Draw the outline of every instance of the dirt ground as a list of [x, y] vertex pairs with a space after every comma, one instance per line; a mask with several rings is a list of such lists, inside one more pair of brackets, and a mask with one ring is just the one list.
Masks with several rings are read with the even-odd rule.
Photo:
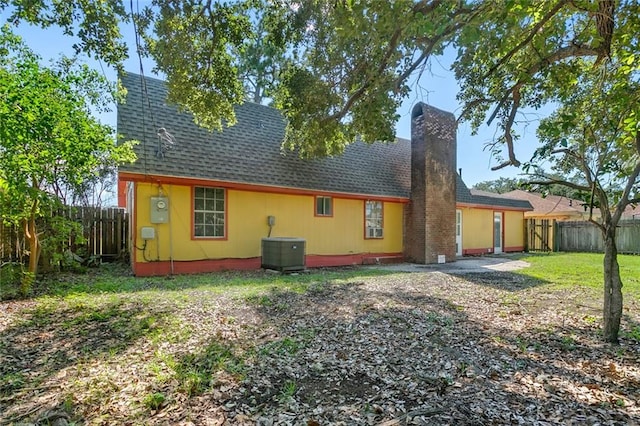
[[[600, 303], [597, 293], [584, 289], [554, 291], [530, 279], [499, 269], [498, 263], [451, 270], [449, 266], [395, 269], [393, 274], [314, 284], [304, 294], [274, 290], [261, 298], [249, 301], [199, 290], [184, 291], [182, 303], [153, 303], [157, 312], [173, 311], [181, 320], [175, 324], [191, 324], [190, 333], [184, 340], [157, 340], [133, 336], [126, 348], [106, 355], [104, 330], [93, 330], [83, 336], [63, 334], [64, 310], [52, 314], [38, 325], [20, 326], [12, 319], [0, 324], [2, 374], [21, 368], [37, 370], [43, 364], [53, 365], [52, 374], [32, 389], [20, 389], [19, 394], [0, 398], [0, 424], [34, 421], [70, 405], [68, 420], [80, 424], [283, 425], [601, 425], [640, 425], [640, 344], [636, 337], [624, 335], [619, 346], [603, 344], [599, 335]], [[174, 378], [158, 379], [167, 366], [158, 361], [161, 354], [216, 370], [202, 392], [190, 393]], [[626, 304], [623, 328], [630, 331], [640, 323], [637, 300]], [[167, 398], [153, 409], [141, 402], [141, 395], [160, 392]], [[230, 359], [242, 359], [241, 373], [215, 367], [213, 354], [228, 367]], [[81, 357], [79, 346], [102, 352], [103, 356]], [[137, 318], [135, 302], [121, 314]], [[232, 355], [221, 356], [220, 347], [228, 348]], [[67, 348], [50, 350], [51, 346], [66, 344]]]

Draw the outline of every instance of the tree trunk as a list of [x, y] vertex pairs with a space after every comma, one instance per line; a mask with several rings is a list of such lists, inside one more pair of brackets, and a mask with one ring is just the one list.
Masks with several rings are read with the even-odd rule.
[[262, 100], [263, 96], [262, 93], [262, 89], [260, 85], [258, 83], [255, 88], [253, 99], [253, 102], [257, 104], [262, 104]]
[[31, 289], [37, 275], [39, 260], [42, 248], [37, 231], [35, 217], [32, 217], [25, 222], [25, 236], [29, 244], [30, 253], [29, 256], [29, 266], [27, 274], [23, 278], [21, 282], [21, 291], [23, 296], [27, 296]]
[[603, 329], [604, 339], [610, 343], [617, 344], [623, 305], [622, 284], [620, 276], [615, 235], [616, 226], [608, 226], [604, 233], [604, 259], [603, 263], [604, 269], [604, 296], [603, 319]]

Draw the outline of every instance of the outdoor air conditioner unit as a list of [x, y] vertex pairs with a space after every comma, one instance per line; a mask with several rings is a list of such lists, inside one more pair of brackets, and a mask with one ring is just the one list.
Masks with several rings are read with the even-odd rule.
[[305, 240], [300, 238], [272, 237], [262, 239], [262, 268], [279, 270], [284, 272], [305, 270]]

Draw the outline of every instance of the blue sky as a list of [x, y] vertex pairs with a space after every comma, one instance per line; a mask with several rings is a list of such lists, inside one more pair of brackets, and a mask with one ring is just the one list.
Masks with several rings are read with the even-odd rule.
[[[423, 73], [418, 81], [412, 83], [410, 96], [402, 105], [398, 111], [400, 119], [396, 127], [398, 137], [410, 139], [410, 115], [412, 107], [419, 101], [427, 103], [440, 109], [453, 112], [457, 116], [462, 109], [456, 99], [458, 86], [454, 76], [449, 67], [455, 56], [455, 52], [451, 49], [442, 57], [435, 58], [432, 62], [430, 70]], [[496, 135], [495, 127], [482, 126], [477, 135], [471, 135], [471, 128], [467, 123], [461, 123], [458, 128], [457, 141], [457, 167], [462, 169], [462, 176], [469, 188], [480, 181], [495, 180], [501, 177], [516, 177], [521, 172], [513, 166], [497, 171], [490, 170], [496, 163], [489, 151], [484, 149], [486, 143], [491, 141]], [[46, 61], [58, 58], [61, 54], [72, 55], [73, 51], [72, 45], [76, 39], [64, 35], [57, 27], [45, 30], [22, 23], [15, 31], [22, 36], [26, 43]], [[532, 122], [528, 126], [521, 125], [516, 128], [523, 135], [516, 148], [516, 153], [521, 161], [528, 161], [536, 145], [536, 123]], [[135, 51], [133, 27], [129, 26], [122, 29], [130, 50], [130, 57], [125, 63], [125, 70], [140, 73], [140, 63]], [[97, 70], [103, 70], [106, 77], [113, 81], [116, 77], [115, 71], [95, 61], [84, 57], [85, 62]], [[100, 120], [116, 128], [116, 115], [113, 113], [100, 115]], [[147, 59], [143, 63], [145, 75], [152, 76], [153, 62]], [[5, 22], [8, 13], [4, 12], [0, 15], [0, 25]], [[530, 120], [537, 116], [534, 112], [525, 117]]]

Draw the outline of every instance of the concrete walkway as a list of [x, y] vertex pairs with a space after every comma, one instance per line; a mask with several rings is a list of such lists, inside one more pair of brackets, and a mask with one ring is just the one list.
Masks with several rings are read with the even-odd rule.
[[370, 266], [373, 268], [402, 272], [435, 272], [463, 274], [468, 273], [479, 273], [496, 272], [513, 271], [529, 267], [531, 265], [527, 262], [511, 258], [506, 255], [495, 255], [493, 256], [471, 257], [459, 257], [453, 262], [442, 264], [427, 264], [429, 265], [408, 263], [381, 265]]

